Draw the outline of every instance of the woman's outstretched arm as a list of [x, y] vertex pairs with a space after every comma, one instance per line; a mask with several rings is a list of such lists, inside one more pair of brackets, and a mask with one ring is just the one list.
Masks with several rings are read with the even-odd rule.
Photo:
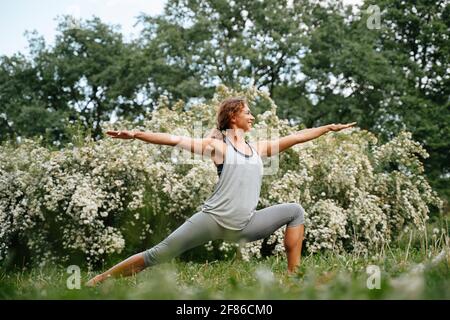
[[261, 156], [267, 156], [269, 157], [284, 151], [297, 144], [312, 140], [317, 138], [326, 133], [330, 131], [338, 131], [353, 126], [357, 123], [355, 122], [347, 124], [332, 124], [319, 127], [315, 128], [311, 128], [302, 130], [290, 135], [275, 140], [261, 141], [257, 142], [256, 145], [258, 152]]
[[120, 139], [138, 139], [148, 143], [178, 147], [189, 151], [193, 153], [211, 156], [212, 151], [216, 148], [216, 143], [215, 139], [211, 138], [193, 138], [182, 136], [173, 135], [168, 133], [151, 132], [147, 132], [133, 131], [124, 130], [122, 131], [108, 131], [105, 133], [113, 138]]

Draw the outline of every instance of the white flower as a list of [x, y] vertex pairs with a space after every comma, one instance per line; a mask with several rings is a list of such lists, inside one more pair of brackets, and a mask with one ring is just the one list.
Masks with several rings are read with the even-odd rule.
[[[167, 234], [190, 215], [200, 210], [203, 202], [211, 193], [217, 182], [217, 174], [210, 160], [180, 161], [172, 163], [170, 147], [109, 139], [97, 141], [86, 140], [82, 146], [69, 146], [59, 151], [51, 151], [40, 146], [38, 142], [25, 139], [17, 147], [0, 145], [0, 260], [6, 256], [11, 239], [18, 236], [28, 240], [29, 251], [35, 253], [36, 261], [46, 261], [69, 258], [69, 252], [76, 250], [86, 255], [90, 263], [98, 262], [104, 254], [119, 253], [127, 243], [121, 230], [129, 223], [136, 231], [140, 238], [144, 239], [155, 230], [167, 230]], [[393, 234], [426, 229], [430, 205], [442, 207], [443, 203], [431, 188], [423, 174], [422, 158], [428, 156], [425, 150], [411, 138], [411, 133], [404, 132], [381, 146], [375, 136], [366, 131], [355, 129], [349, 134], [329, 134], [295, 147], [290, 154], [280, 154], [280, 164], [289, 168], [281, 167], [272, 175], [264, 176], [258, 207], [263, 208], [280, 203], [293, 202], [301, 204], [305, 210], [305, 244], [310, 253], [326, 250], [341, 251], [351, 248], [358, 253], [368, 253], [392, 241]], [[193, 123], [201, 118], [212, 126], [215, 122], [215, 108], [211, 105], [196, 105], [182, 113], [168, 108], [164, 100], [161, 106], [141, 126], [146, 130], [157, 132], [178, 130], [193, 134]], [[285, 136], [297, 130], [276, 116], [276, 106], [267, 94], [251, 89], [248, 94], [251, 99], [259, 99], [271, 107], [258, 117], [254, 128], [263, 129], [272, 128]], [[49, 221], [54, 221], [62, 236], [57, 246], [67, 250], [64, 257], [58, 257], [59, 252], [52, 252], [53, 244], [48, 242]], [[260, 258], [264, 239], [239, 246], [243, 259]], [[267, 239], [273, 254], [284, 253], [284, 234], [282, 227]], [[237, 248], [232, 244], [223, 241], [217, 248], [207, 244], [208, 250], [220, 250], [227, 253]], [[219, 86], [215, 103], [223, 97], [234, 94], [227, 87]], [[132, 128], [134, 124], [126, 120], [116, 124], [119, 128]], [[386, 164], [396, 164], [399, 170], [386, 170]], [[166, 223], [162, 226], [156, 223], [162, 220]], [[440, 234], [435, 227], [433, 234]]]

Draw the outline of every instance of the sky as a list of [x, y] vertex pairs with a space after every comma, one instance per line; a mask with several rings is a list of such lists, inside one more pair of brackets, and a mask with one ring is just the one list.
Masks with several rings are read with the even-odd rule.
[[103, 22], [122, 25], [122, 32], [127, 36], [131, 38], [133, 34], [137, 35], [139, 31], [139, 27], [133, 27], [137, 20], [136, 17], [142, 12], [153, 16], [163, 13], [164, 5], [167, 0], [1, 0], [0, 5], [0, 55], [11, 55], [17, 52], [27, 52], [28, 41], [24, 34], [25, 31], [29, 31], [36, 30], [39, 34], [43, 36], [48, 44], [52, 44], [56, 34], [57, 21], [54, 19], [59, 15], [70, 14], [77, 18], [87, 19], [95, 15], [99, 17]]
[[[162, 14], [166, 0], [1, 0], [0, 5], [0, 55], [11, 55], [18, 52], [28, 53], [27, 47], [28, 43], [27, 39], [24, 35], [25, 31], [31, 31], [36, 30], [38, 34], [44, 36], [47, 44], [52, 44], [55, 38], [57, 22], [55, 19], [58, 15], [70, 14], [79, 19], [88, 19], [95, 15], [101, 18], [103, 22], [120, 25], [126, 40], [139, 33], [139, 26], [134, 27], [137, 20], [136, 17], [142, 12], [152, 16]], [[363, 0], [343, 0], [345, 4], [350, 4], [359, 3]]]

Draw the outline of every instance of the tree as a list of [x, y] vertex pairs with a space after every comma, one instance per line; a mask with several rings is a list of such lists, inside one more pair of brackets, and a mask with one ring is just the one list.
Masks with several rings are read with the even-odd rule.
[[2, 140], [16, 136], [30, 136], [47, 133], [51, 135], [51, 140], [70, 140], [70, 137], [64, 137], [66, 125], [70, 122], [79, 121], [87, 129], [91, 129], [95, 138], [99, 138], [101, 134], [100, 122], [110, 119], [114, 111], [119, 116], [125, 114], [131, 116], [142, 112], [142, 105], [137, 102], [137, 80], [132, 74], [137, 67], [136, 48], [135, 44], [125, 44], [122, 38], [122, 34], [113, 27], [103, 23], [98, 18], [74, 24], [71, 17], [67, 16], [62, 18], [58, 26], [58, 33], [53, 47], [47, 47], [41, 37], [30, 37], [30, 57], [19, 54], [9, 57], [2, 57], [0, 64], [0, 102], [2, 106], [0, 130]]
[[41, 37], [30, 38], [31, 59], [19, 53], [9, 57], [4, 56], [0, 58], [0, 141], [22, 137], [29, 137], [39, 135], [44, 135], [50, 143], [54, 140], [59, 140], [64, 129], [64, 123], [60, 121], [72, 113], [67, 106], [67, 101], [61, 89], [56, 85], [52, 75], [52, 63], [49, 59], [49, 53], [45, 48], [45, 43]]
[[404, 129], [411, 131], [415, 139], [423, 143], [430, 156], [425, 162], [426, 171], [434, 186], [449, 197], [448, 180], [450, 157], [450, 132], [448, 125], [450, 118], [448, 62], [449, 56], [449, 45], [448, 38], [450, 21], [449, 17], [450, 7], [445, 1], [417, 1], [413, 2], [387, 0], [378, 2], [381, 12], [381, 29], [368, 29], [367, 24], [369, 15], [366, 10], [371, 3], [364, 4], [358, 14], [352, 14], [350, 10], [345, 11], [339, 4], [326, 7], [316, 6], [310, 16], [310, 25], [315, 25], [307, 44], [308, 50], [301, 62], [305, 78], [296, 85], [301, 89], [305, 88], [312, 104], [306, 103], [302, 117], [307, 126], [321, 125], [328, 122], [357, 121], [359, 126], [374, 132], [385, 141]]
[[73, 28], [69, 19], [63, 20], [58, 27], [59, 33], [56, 38], [56, 43], [52, 53], [58, 85], [63, 89], [70, 98], [69, 105], [77, 110], [78, 118], [84, 122], [86, 128], [92, 128], [94, 137], [98, 138], [101, 134], [100, 122], [109, 120], [113, 111], [120, 114], [127, 113], [134, 113], [141, 107], [134, 100], [136, 89], [136, 83], [131, 75], [129, 68], [134, 58], [133, 46], [124, 44], [121, 33], [113, 27], [101, 22], [99, 18], [94, 18]]
[[379, 5], [383, 10], [382, 20], [386, 27], [383, 29], [380, 48], [384, 51], [396, 53], [389, 56], [391, 64], [401, 66], [402, 72], [400, 76], [406, 80], [407, 86], [404, 94], [398, 98], [402, 105], [398, 112], [407, 129], [413, 132], [413, 137], [424, 144], [430, 156], [425, 162], [426, 170], [434, 185], [450, 199], [450, 191], [448, 187], [450, 176], [450, 78], [449, 74], [450, 44], [449, 40], [450, 28], [450, 2], [443, 0], [436, 1], [418, 0], [411, 2], [387, 0], [382, 0]]
[[145, 44], [143, 48], [148, 58], [149, 64], [147, 68], [150, 81], [157, 92], [166, 94], [172, 99], [184, 99], [194, 97], [211, 98], [216, 85], [223, 84], [238, 89], [253, 84], [259, 89], [265, 89], [277, 100], [277, 86], [283, 87], [290, 77], [296, 77], [294, 69], [298, 62], [298, 57], [304, 41], [304, 33], [299, 28], [300, 18], [309, 7], [308, 1], [300, 1], [304, 6], [298, 4], [294, 6], [289, 5], [289, 1], [271, 0], [258, 1], [244, 0], [240, 1], [210, 0], [169, 0], [166, 6], [164, 15], [156, 17], [142, 16], [141, 20], [144, 25], [143, 39]]

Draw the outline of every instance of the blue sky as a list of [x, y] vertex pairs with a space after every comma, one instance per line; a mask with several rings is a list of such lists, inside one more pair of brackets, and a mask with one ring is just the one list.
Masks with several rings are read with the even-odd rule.
[[[87, 19], [95, 15], [99, 17], [105, 22], [113, 24], [119, 24], [126, 39], [139, 33], [139, 27], [133, 27], [136, 22], [136, 17], [142, 12], [151, 15], [157, 15], [163, 12], [164, 5], [167, 0], [0, 0], [0, 55], [11, 55], [19, 51], [24, 53], [28, 52], [27, 47], [28, 42], [24, 34], [25, 31], [30, 31], [35, 30], [46, 39], [47, 44], [52, 44], [55, 36], [57, 23], [54, 19], [59, 15], [70, 14], [77, 18]], [[363, 0], [342, 0], [346, 4], [350, 4], [361, 3]]]
[[166, 0], [1, 0], [0, 5], [0, 55], [10, 55], [17, 52], [27, 52], [27, 40], [23, 33], [27, 30], [30, 31], [35, 30], [44, 37], [48, 44], [52, 43], [55, 36], [57, 23], [55, 19], [58, 15], [71, 14], [76, 17], [84, 19], [89, 18], [95, 15], [101, 18], [104, 22], [121, 25], [123, 33], [127, 36], [131, 36], [138, 33], [138, 28], [133, 26], [136, 22], [136, 17], [142, 12], [151, 15], [157, 15], [162, 13]]

